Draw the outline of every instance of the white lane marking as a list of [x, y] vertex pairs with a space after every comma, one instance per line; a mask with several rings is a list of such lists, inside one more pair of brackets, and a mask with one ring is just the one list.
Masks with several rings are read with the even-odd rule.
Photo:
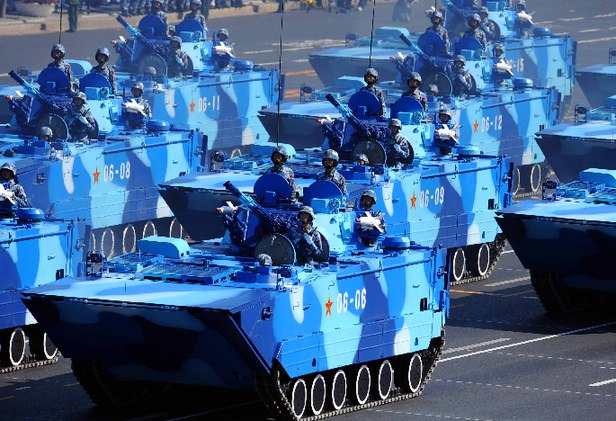
[[614, 37], [607, 37], [599, 38], [584, 40], [578, 40], [577, 43], [580, 44], [590, 43], [599, 42], [616, 40], [616, 36], [612, 36]]
[[574, 18], [564, 18], [558, 19], [563, 22], [567, 22], [580, 21], [585, 19], [587, 18], [581, 17], [578, 17]]
[[614, 12], [612, 13], [600, 15], [595, 15], [594, 18], [596, 18], [611, 17], [616, 16], [616, 12]]
[[514, 253], [514, 250], [506, 250], [501, 253], [501, 254], [505, 254]]
[[590, 29], [580, 30], [579, 33], [585, 33], [598, 32], [602, 30], [603, 29], [597, 28], [593, 28], [595, 29]]
[[612, 394], [606, 394], [566, 390], [534, 387], [509, 385], [493, 383], [487, 383], [466, 381], [447, 379], [449, 380], [439, 379], [433, 379], [433, 381], [464, 385], [469, 385], [484, 386], [518, 390], [533, 391], [538, 392], [561, 393], [578, 395], [589, 396], [604, 397], [611, 398], [616, 397]]
[[598, 368], [605, 369], [616, 369], [616, 367], [608, 367], [605, 365], [612, 365], [616, 363], [611, 361], [595, 360], [578, 359], [567, 357], [559, 357], [543, 355], [521, 353], [503, 352], [496, 352], [496, 354], [501, 355], [509, 356], [530, 358], [545, 359], [561, 361], [574, 362], [594, 364], [605, 364]]
[[266, 63], [261, 63], [258, 65], [266, 67], [271, 66], [276, 66], [280, 63], [278, 62], [270, 62]]
[[389, 414], [405, 415], [426, 418], [431, 418], [452, 420], [475, 421], [483, 421], [483, 419], [452, 415], [435, 414], [425, 413], [411, 412], [397, 411], [386, 409], [366, 409], [366, 411], [370, 411]]
[[607, 380], [594, 383], [590, 384], [589, 387], [597, 387], [602, 386], [607, 384], [616, 383], [616, 378], [608, 380]]
[[490, 287], [494, 286], [498, 286], [505, 285], [522, 282], [529, 280], [530, 280], [530, 276], [524, 276], [526, 277], [522, 277], [509, 280], [496, 282], [486, 284], [484, 285]]
[[608, 30], [615, 30], [616, 28], [616, 26], [611, 26], [613, 27], [609, 27]]
[[295, 60], [291, 60], [295, 63], [305, 63], [310, 61], [307, 59], [297, 59]]
[[450, 353], [472, 349], [504, 342], [509, 341], [512, 339], [510, 338], [501, 338], [495, 340], [483, 342], [465, 346], [454, 348], [450, 348], [443, 351], [443, 354]]
[[528, 344], [557, 338], [591, 330], [595, 330], [599, 328], [616, 325], [616, 320], [615, 322], [611, 322], [587, 327], [573, 330], [554, 335], [550, 335], [516, 343], [505, 345], [498, 347], [483, 350], [461, 355], [451, 357], [439, 360], [441, 363], [447, 361], [459, 359], [473, 356], [505, 349]]
[[273, 49], [269, 49], [269, 50], [249, 51], [241, 53], [244, 55], [250, 55], [259, 54], [270, 53], [274, 51]]

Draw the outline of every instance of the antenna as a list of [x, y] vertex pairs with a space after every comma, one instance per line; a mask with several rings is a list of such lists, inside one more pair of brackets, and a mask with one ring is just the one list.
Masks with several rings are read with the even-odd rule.
[[61, 44], [62, 27], [63, 13], [63, 1], [60, 1], [60, 17], [59, 32], [58, 43]]
[[279, 48], [278, 70], [279, 68], [278, 84], [277, 114], [276, 144], [278, 146], [280, 139], [280, 111], [281, 95], [285, 95], [282, 88], [282, 80], [283, 76], [282, 71], [282, 64], [283, 42], [284, 18], [284, 8], [285, 2], [284, 0], [280, 0], [279, 4], [280, 8], [280, 25]]
[[368, 67], [372, 67], [372, 61], [373, 41], [374, 36], [375, 16], [376, 0], [373, 0], [372, 18], [371, 25], [370, 45], [369, 56], [369, 63]]

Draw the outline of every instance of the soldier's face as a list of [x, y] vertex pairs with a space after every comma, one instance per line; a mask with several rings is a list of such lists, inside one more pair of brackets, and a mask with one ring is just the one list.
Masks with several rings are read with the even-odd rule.
[[84, 104], [84, 101], [82, 99], [78, 98], [74, 98], [72, 102], [77, 108], [81, 108]]
[[374, 75], [368, 74], [364, 76], [364, 79], [367, 84], [375, 84], [376, 82], [376, 78]]
[[284, 155], [283, 155], [279, 153], [274, 153], [271, 159], [274, 165], [279, 166], [283, 164], [284, 162]]
[[7, 169], [2, 169], [0, 172], [0, 176], [3, 180], [8, 181], [12, 179], [13, 178], [13, 174], [11, 170]]
[[360, 200], [360, 203], [363, 208], [371, 208], [373, 204], [373, 199], [370, 197], [366, 196], [362, 196]]
[[141, 89], [137, 88], [133, 88], [132, 87], [131, 92], [134, 97], [140, 97], [142, 96], [142, 92]]
[[479, 22], [473, 19], [474, 20], [469, 21], [469, 26], [472, 28], [476, 28], [478, 26]]
[[441, 18], [437, 17], [433, 17], [435, 18], [431, 18], [433, 19], [431, 20], [434, 25], [439, 25], [441, 22]]
[[162, 7], [161, 3], [157, 2], [153, 2], [152, 5], [152, 9], [156, 11], [160, 11]]
[[450, 118], [448, 114], [439, 114], [439, 119], [444, 123], [448, 123], [450, 120]]
[[409, 87], [414, 89], [418, 88], [420, 84], [418, 80], [413, 79], [408, 81], [408, 85]]
[[310, 214], [303, 212], [301, 212], [298, 216], [298, 218], [303, 225], [309, 224], [312, 222], [312, 218]]
[[173, 41], [171, 45], [174, 50], [179, 50], [181, 48], [180, 44], [176, 41]]
[[326, 168], [328, 169], [336, 167], [335, 166], [335, 162], [333, 159], [329, 158], [324, 158], [322, 161], [322, 165]]
[[394, 136], [398, 134], [400, 130], [400, 128], [396, 126], [390, 126], [390, 129], [392, 133]]
[[62, 52], [58, 50], [56, 50], [52, 53], [52, 57], [57, 60], [58, 58], [59, 60], [62, 56]]
[[503, 53], [501, 50], [495, 50], [495, 56], [496, 58], [500, 58]]
[[461, 61], [455, 61], [455, 64], [458, 69], [460, 69], [464, 67], [464, 63]]
[[96, 54], [95, 58], [98, 63], [101, 64], [105, 63], [107, 61], [107, 57], [103, 54], [99, 54], [101, 53], [97, 54]]
[[46, 142], [51, 140], [50, 136], [44, 135], [39, 135], [38, 138], [39, 141], [44, 141]]
[[486, 19], [488, 17], [488, 13], [484, 12], [482, 12], [481, 14], [480, 12], [480, 16], [482, 19]]

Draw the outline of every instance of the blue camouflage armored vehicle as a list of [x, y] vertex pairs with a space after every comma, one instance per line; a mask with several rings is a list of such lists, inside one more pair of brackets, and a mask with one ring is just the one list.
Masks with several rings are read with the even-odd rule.
[[616, 171], [592, 168], [580, 172], [579, 179], [562, 185], [552, 179], [544, 184], [543, 200], [525, 201], [499, 211], [497, 220], [512, 247], [526, 269], [530, 270], [531, 282], [546, 311], [553, 313], [566, 313], [604, 306], [611, 303], [616, 296], [616, 272], [610, 263], [616, 251]]
[[51, 283], [68, 275], [78, 275], [78, 265], [84, 260], [83, 225], [77, 222], [45, 219], [41, 209], [27, 208], [19, 209], [2, 196], [3, 188], [0, 192], [0, 267], [2, 271], [0, 278], [0, 373], [52, 363], [58, 360], [58, 351], [53, 343], [21, 302], [21, 292], [39, 286]]
[[[473, 147], [476, 151], [493, 156], [507, 155], [515, 166], [513, 173], [513, 193], [518, 196], [537, 194], [546, 173], [545, 157], [535, 141], [535, 132], [557, 124], [557, 109], [558, 93], [552, 89], [535, 89], [529, 79], [514, 79], [512, 88], [502, 87], [486, 89], [478, 96], [449, 97], [446, 106], [451, 119], [450, 128], [455, 127], [458, 147]], [[355, 146], [357, 138], [365, 140], [374, 137], [379, 130], [387, 127], [389, 121], [374, 115], [379, 106], [377, 98], [369, 92], [361, 91], [351, 97], [347, 107], [330, 96], [331, 103], [338, 103], [337, 107], [345, 119], [324, 125], [330, 147], [337, 148], [338, 144], [345, 145], [349, 153]], [[412, 142], [416, 157], [422, 157], [429, 153], [441, 104], [438, 100], [428, 101], [428, 116], [424, 113], [421, 104], [413, 98], [403, 96], [391, 105], [391, 118], [399, 118], [403, 124], [401, 134]], [[426, 122], [426, 117], [432, 117], [433, 125]], [[444, 74], [441, 80], [446, 80]]]
[[[500, 232], [493, 219], [494, 211], [511, 203], [511, 167], [508, 159], [476, 155], [462, 148], [457, 154], [442, 155], [437, 147], [432, 148], [435, 152], [421, 160], [417, 159], [412, 167], [407, 160], [406, 165], [387, 167], [387, 150], [376, 140], [360, 140], [352, 154], [341, 147], [338, 172], [346, 178], [347, 197], [337, 203], [340, 209], [350, 210], [357, 209], [362, 192], [368, 189], [375, 191], [376, 209], [384, 215], [388, 235], [408, 236], [411, 240], [425, 246], [440, 246], [448, 250], [448, 266], [454, 283], [470, 282], [487, 278], [494, 267], [504, 247]], [[270, 158], [275, 147], [260, 146], [254, 148], [251, 156], [233, 158], [223, 163], [223, 168], [210, 174], [192, 174], [161, 184], [161, 194], [192, 239], [209, 239], [222, 235], [222, 231], [200, 221], [216, 219], [216, 211], [224, 216], [231, 212], [238, 200], [225, 189], [224, 182], [231, 178], [243, 193], [255, 194], [254, 184], [271, 166]], [[339, 188], [316, 180], [322, 171], [322, 151], [306, 151], [296, 155], [291, 146], [287, 146], [290, 157], [286, 164], [294, 171], [294, 182], [303, 193], [304, 201], [317, 191], [337, 197], [341, 195]], [[252, 227], [250, 221], [236, 224], [241, 237], [251, 238]], [[360, 153], [367, 154], [370, 166], [358, 166], [348, 157]], [[432, 142], [432, 138], [426, 138], [426, 142]]]
[[537, 141], [557, 176], [560, 182], [567, 183], [578, 179], [578, 174], [586, 168], [612, 168], [616, 159], [616, 95], [606, 99], [603, 107], [593, 109], [583, 106], [576, 106], [574, 110], [574, 121], [559, 124], [541, 131], [537, 135]]
[[579, 84], [591, 107], [596, 108], [600, 107], [604, 104], [605, 98], [616, 95], [616, 48], [609, 48], [608, 64], [600, 64], [592, 65], [575, 71], [576, 80]]
[[209, 147], [233, 156], [246, 152], [252, 143], [267, 140], [267, 134], [258, 118], [258, 111], [266, 107], [274, 106], [283, 92], [284, 80], [277, 70], [258, 67], [250, 61], [236, 59], [230, 46], [218, 41], [207, 41], [201, 22], [193, 19], [185, 19], [175, 27], [176, 35], [175, 40], [181, 43], [181, 50], [186, 56], [186, 66], [179, 73], [175, 65], [175, 56], [170, 53], [170, 39], [167, 35], [166, 26], [158, 16], [147, 15], [139, 21], [138, 29], [131, 26], [119, 15], [118, 20], [134, 38], [128, 40], [120, 39], [113, 42], [119, 55], [117, 79], [120, 91], [130, 90], [133, 83], [142, 82], [145, 88], [144, 97], [152, 107], [152, 118], [167, 121], [174, 126], [193, 129], [199, 128], [208, 139]]
[[[531, 78], [536, 86], [547, 88], [554, 87], [560, 92], [563, 110], [567, 109], [571, 102], [571, 93], [575, 80], [576, 42], [568, 35], [553, 35], [550, 29], [533, 27], [528, 35], [517, 35], [517, 12], [508, 9], [507, 2], [486, 2], [489, 12], [489, 19], [495, 24], [498, 37], [493, 40], [504, 45], [507, 62], [511, 65], [513, 76], [517, 78]], [[397, 36], [414, 41], [424, 53], [432, 56], [434, 52], [443, 50], [444, 43], [438, 35], [429, 32], [419, 35], [412, 35], [404, 28], [385, 27], [375, 30], [376, 44], [370, 45], [370, 38], [362, 39], [354, 44], [360, 46], [331, 48], [309, 55], [310, 63], [325, 86], [331, 86], [335, 79], [343, 75], [360, 75], [369, 66], [377, 68], [382, 80], [393, 80], [398, 74], [391, 62], [391, 58], [408, 48], [401, 40], [394, 46], [394, 40]], [[455, 29], [458, 25], [460, 13], [466, 16], [474, 12], [451, 7], [446, 11], [445, 24], [450, 29], [449, 35], [452, 40], [452, 55], [460, 54], [456, 40], [466, 40], [466, 37], [459, 37], [461, 31]], [[487, 55], [488, 51], [481, 48], [472, 52], [481, 55]], [[385, 39], [385, 47], [380, 47], [379, 41]], [[491, 57], [493, 46], [489, 45], [488, 49]]]
[[[138, 253], [90, 262], [88, 277], [68, 278], [26, 292], [24, 301], [65, 356], [72, 359], [73, 373], [94, 402], [103, 408], [151, 402], [188, 387], [205, 386], [235, 390], [256, 390], [275, 417], [285, 419], [310, 419], [334, 415], [419, 396], [435, 368], [443, 348], [445, 323], [449, 308], [449, 285], [443, 250], [413, 245], [404, 237], [386, 237], [376, 246], [367, 248], [357, 245], [355, 212], [338, 212], [341, 197], [317, 195], [306, 197], [316, 210], [299, 203], [284, 203], [284, 184], [265, 181], [257, 184], [263, 188], [260, 203], [238, 191], [229, 181], [224, 185], [243, 202], [228, 219], [240, 222], [250, 212], [251, 220], [274, 229], [261, 231], [256, 249], [229, 235], [221, 242], [201, 243], [191, 248], [181, 239], [150, 237], [139, 241]], [[315, 226], [309, 237], [318, 236], [321, 247], [309, 262], [303, 265], [296, 263], [303, 247], [290, 241], [299, 217]]]

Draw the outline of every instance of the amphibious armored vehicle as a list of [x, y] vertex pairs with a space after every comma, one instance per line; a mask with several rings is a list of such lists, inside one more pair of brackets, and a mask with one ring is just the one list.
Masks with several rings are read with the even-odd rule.
[[553, 313], [566, 313], [604, 306], [616, 297], [616, 274], [610, 262], [616, 252], [616, 209], [614, 204], [616, 196], [616, 171], [591, 168], [580, 172], [578, 180], [560, 186], [555, 180], [544, 184], [543, 200], [532, 200], [521, 202], [497, 212], [497, 220], [508, 240], [525, 268], [530, 269], [531, 282], [546, 311]]
[[[155, 400], [179, 386], [205, 386], [230, 389], [256, 389], [274, 415], [287, 420], [329, 416], [418, 396], [435, 368], [444, 343], [444, 326], [449, 307], [449, 287], [444, 250], [417, 246], [404, 237], [387, 237], [373, 247], [362, 247], [357, 240], [356, 212], [339, 212], [342, 196], [333, 183], [304, 196], [304, 203], [287, 203], [282, 188], [287, 181], [277, 174], [267, 174], [268, 179], [255, 184], [259, 202], [241, 193], [228, 181], [224, 186], [243, 202], [228, 219], [258, 224], [251, 231], [257, 246], [236, 235], [227, 235], [222, 242], [203, 243], [191, 249], [183, 240], [151, 237], [139, 241], [138, 252], [93, 265], [88, 277], [66, 279], [26, 292], [24, 301], [66, 357], [72, 358], [73, 372], [93, 401], [104, 408]], [[296, 264], [297, 246], [289, 240], [288, 232], [297, 224], [297, 212], [307, 212], [306, 203], [314, 208], [313, 220], [324, 246], [306, 265]]]
[[0, 280], [0, 373], [52, 363], [58, 360], [58, 351], [53, 343], [21, 302], [21, 292], [50, 283], [69, 275], [78, 275], [78, 267], [84, 259], [85, 246], [80, 239], [84, 237], [84, 225], [77, 222], [45, 219], [42, 210], [33, 208], [15, 208], [3, 197], [0, 201], [0, 267], [3, 271]]
[[610, 48], [608, 58], [608, 64], [600, 64], [592, 65], [575, 71], [576, 80], [579, 84], [591, 107], [596, 108], [603, 106], [605, 99], [616, 94], [616, 48]]

